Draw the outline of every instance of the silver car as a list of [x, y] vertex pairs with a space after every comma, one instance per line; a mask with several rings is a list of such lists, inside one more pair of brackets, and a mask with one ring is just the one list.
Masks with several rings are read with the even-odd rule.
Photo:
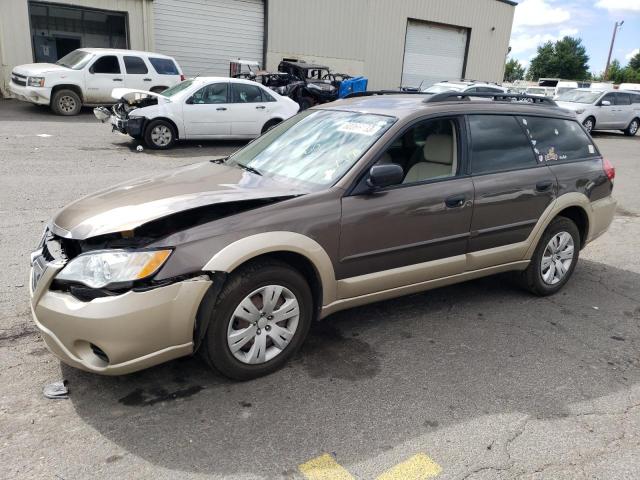
[[622, 130], [628, 137], [636, 134], [640, 126], [640, 92], [636, 92], [620, 90], [610, 90], [606, 91], [586, 88], [579, 88], [567, 92], [559, 96], [556, 102], [560, 107], [575, 112], [577, 118], [589, 132], [593, 130]]

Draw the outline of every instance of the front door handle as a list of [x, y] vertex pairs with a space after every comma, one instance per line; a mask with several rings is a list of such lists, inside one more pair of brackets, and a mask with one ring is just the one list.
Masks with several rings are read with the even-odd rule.
[[113, 81], [116, 82], [121, 82], [124, 80], [120, 78], [114, 78]]
[[219, 111], [225, 111], [228, 109], [224, 107], [217, 107], [216, 110]]
[[150, 78], [144, 78], [143, 81], [148, 82], [152, 81], [152, 79]]
[[254, 108], [259, 109], [265, 109], [265, 106], [257, 106]]
[[445, 199], [445, 205], [450, 208], [457, 208], [461, 207], [465, 204], [466, 198], [464, 195], [455, 195], [449, 197]]
[[543, 180], [545, 181], [540, 181], [536, 183], [536, 190], [539, 192], [543, 192], [548, 191], [552, 187], [553, 183], [551, 180]]

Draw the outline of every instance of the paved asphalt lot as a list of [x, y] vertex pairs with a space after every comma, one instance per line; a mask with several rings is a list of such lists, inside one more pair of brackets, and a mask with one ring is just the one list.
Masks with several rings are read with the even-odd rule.
[[[135, 152], [135, 142], [96, 122], [90, 112], [71, 119], [52, 116], [47, 109], [0, 99], [0, 461], [2, 478], [100, 479], [105, 478], [304, 478], [316, 463], [341, 465], [325, 478], [373, 479], [389, 470], [385, 478], [482, 479], [540, 478], [561, 479], [640, 479], [640, 194], [640, 137], [631, 139], [618, 134], [596, 134], [596, 143], [617, 168], [616, 191], [621, 206], [610, 232], [586, 249], [571, 282], [558, 296], [537, 299], [513, 286], [508, 277], [494, 277], [342, 312], [316, 325], [302, 351], [288, 367], [268, 377], [235, 384], [211, 373], [198, 358], [186, 358], [132, 375], [110, 379], [62, 366], [45, 348], [30, 319], [27, 280], [29, 255], [47, 220], [59, 208], [82, 195], [136, 176], [229, 153], [242, 144], [213, 142], [189, 143], [167, 153]], [[66, 378], [71, 392], [69, 400], [46, 400], [41, 393], [45, 383]], [[422, 465], [419, 477], [406, 472]]]

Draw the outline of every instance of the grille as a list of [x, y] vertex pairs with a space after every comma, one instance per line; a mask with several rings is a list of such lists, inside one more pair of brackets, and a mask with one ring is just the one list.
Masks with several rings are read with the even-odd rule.
[[21, 86], [26, 86], [26, 81], [27, 77], [16, 73], [12, 73], [11, 77], [11, 81], [15, 84]]

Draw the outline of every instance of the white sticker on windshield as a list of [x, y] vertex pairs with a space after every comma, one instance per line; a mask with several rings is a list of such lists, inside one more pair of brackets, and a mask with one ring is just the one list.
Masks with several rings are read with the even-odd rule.
[[590, 154], [594, 154], [595, 152], [594, 146], [590, 144], [588, 146], [588, 150]]
[[337, 130], [341, 132], [354, 133], [364, 135], [371, 136], [377, 133], [382, 127], [381, 125], [365, 123], [357, 122], [347, 122], [343, 124]]

